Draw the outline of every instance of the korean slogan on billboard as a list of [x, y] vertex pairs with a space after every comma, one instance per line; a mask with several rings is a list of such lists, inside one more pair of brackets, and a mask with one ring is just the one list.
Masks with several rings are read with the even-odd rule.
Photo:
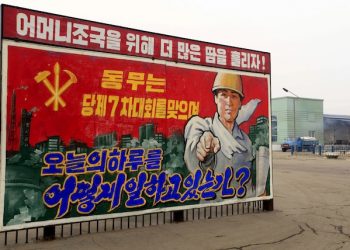
[[[141, 214], [156, 208], [160, 210], [190, 206], [200, 207], [212, 204], [219, 204], [261, 199], [272, 197], [269, 131], [269, 75], [224, 68], [199, 65], [202, 57], [198, 54], [198, 64], [188, 64], [151, 58], [105, 53], [94, 49], [87, 51], [5, 40], [3, 45], [5, 69], [2, 90], [6, 95], [2, 109], [3, 114], [2, 125], [6, 127], [6, 142], [3, 148], [1, 172], [4, 179], [2, 228], [12, 228], [33, 222], [68, 221], [72, 218], [88, 219], [98, 215], [122, 216], [124, 212]], [[20, 35], [31, 29], [31, 16], [24, 11], [21, 15], [17, 13], [15, 20], [22, 20], [16, 31]], [[122, 39], [124, 33], [117, 34], [107, 29], [107, 49], [114, 49], [116, 44], [114, 38]], [[143, 39], [127, 35], [128, 39]], [[188, 47], [196, 51], [203, 47]], [[223, 57], [215, 62], [221, 64]], [[173, 38], [172, 42], [180, 42]], [[167, 48], [174, 52], [173, 47]]]

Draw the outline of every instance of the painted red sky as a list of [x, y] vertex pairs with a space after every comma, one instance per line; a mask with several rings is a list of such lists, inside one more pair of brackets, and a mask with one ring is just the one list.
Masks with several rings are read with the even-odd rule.
[[[120, 102], [115, 117], [110, 117], [108, 106], [106, 118], [94, 116], [86, 117], [81, 116], [83, 94], [99, 94], [123, 97], [146, 98], [163, 98], [177, 100], [195, 101], [200, 103], [199, 115], [204, 117], [213, 116], [216, 109], [211, 89], [216, 73], [203, 70], [186, 69], [159, 64], [134, 61], [64, 53], [10, 46], [8, 54], [8, 72], [7, 131], [9, 129], [11, 109], [11, 99], [14, 89], [16, 93], [16, 140], [18, 144], [20, 129], [20, 115], [22, 109], [34, 110], [31, 123], [30, 142], [32, 146], [41, 141], [45, 141], [49, 136], [58, 135], [67, 143], [72, 139], [79, 140], [92, 145], [95, 135], [117, 131], [118, 140], [121, 135], [131, 133], [134, 137], [138, 137], [138, 127], [145, 123], [151, 122], [156, 125], [157, 131], [167, 135], [177, 129], [183, 130], [186, 121], [174, 119], [147, 119], [120, 117]], [[46, 70], [52, 72], [48, 79], [54, 85], [54, 77], [53, 68], [55, 63], [59, 63], [62, 70], [69, 70], [77, 76], [77, 83], [69, 87], [61, 96], [66, 103], [66, 107], [59, 107], [59, 111], [53, 111], [53, 106], [46, 107], [44, 103], [52, 96], [43, 83], [37, 83], [34, 78], [38, 72]], [[268, 96], [267, 79], [247, 76], [242, 76], [245, 96], [243, 104], [254, 98], [258, 98], [262, 100], [251, 119], [241, 126], [245, 132], [249, 133], [249, 126], [255, 123], [257, 117], [261, 115], [268, 116]], [[156, 77], [166, 79], [166, 85], [164, 93], [147, 93], [144, 86], [139, 86], [137, 91], [131, 91], [131, 85], [126, 83], [127, 72], [142, 72], [146, 74], [152, 74]], [[107, 69], [124, 71], [123, 86], [121, 90], [105, 89], [101, 87], [102, 72]], [[60, 87], [69, 79], [67, 74], [61, 71], [60, 78]]]

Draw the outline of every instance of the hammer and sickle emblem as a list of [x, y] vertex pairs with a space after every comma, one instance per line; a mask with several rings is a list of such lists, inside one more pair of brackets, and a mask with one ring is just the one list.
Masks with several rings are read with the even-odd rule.
[[64, 86], [60, 86], [60, 71], [61, 71], [59, 63], [54, 64], [54, 86], [53, 86], [48, 78], [51, 74], [51, 72], [49, 71], [42, 71], [38, 73], [37, 74], [34, 78], [34, 79], [37, 83], [41, 83], [42, 82], [52, 95], [45, 103], [45, 106], [49, 107], [52, 103], [53, 105], [53, 109], [54, 111], [58, 111], [60, 105], [65, 108], [66, 104], [66, 103], [61, 96], [72, 84], [77, 83], [77, 79], [75, 75], [75, 74], [68, 70], [62, 70], [69, 76], [69, 80], [66, 81], [63, 85]]

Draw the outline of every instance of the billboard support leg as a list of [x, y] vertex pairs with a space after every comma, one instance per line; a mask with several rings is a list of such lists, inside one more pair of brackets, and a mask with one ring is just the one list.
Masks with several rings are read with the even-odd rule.
[[264, 200], [263, 203], [263, 210], [266, 211], [273, 211], [274, 209], [273, 203], [273, 199], [269, 199], [271, 200]]
[[53, 225], [49, 225], [51, 226], [45, 226], [44, 229], [44, 236], [43, 234], [44, 240], [54, 240], [55, 238], [55, 226]]
[[184, 210], [180, 210], [178, 211], [174, 211], [173, 216], [173, 221], [176, 222], [183, 222], [184, 220]]

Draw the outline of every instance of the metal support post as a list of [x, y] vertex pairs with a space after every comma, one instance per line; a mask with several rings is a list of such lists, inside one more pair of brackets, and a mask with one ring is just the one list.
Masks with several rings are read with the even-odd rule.
[[183, 222], [184, 220], [184, 210], [180, 210], [178, 211], [174, 211], [173, 216], [173, 221], [176, 222]]
[[273, 203], [273, 199], [269, 199], [271, 200], [264, 200], [263, 203], [263, 210], [266, 211], [273, 211], [274, 209]]
[[45, 226], [44, 229], [44, 236], [43, 234], [44, 240], [54, 240], [55, 238], [55, 226], [53, 225], [49, 225], [51, 226]]

